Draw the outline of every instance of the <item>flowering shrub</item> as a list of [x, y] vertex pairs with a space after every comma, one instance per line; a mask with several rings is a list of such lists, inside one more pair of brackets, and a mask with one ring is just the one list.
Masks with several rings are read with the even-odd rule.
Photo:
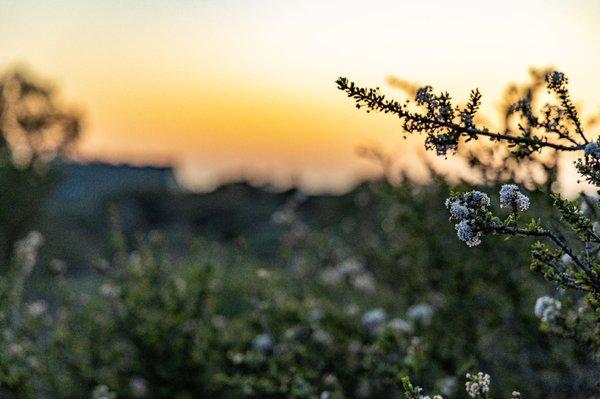
[[[432, 386], [446, 397], [458, 397], [462, 371], [482, 368], [495, 377], [497, 395], [508, 396], [515, 387], [528, 397], [544, 397], [549, 394], [558, 397], [593, 392], [600, 369], [591, 366], [587, 353], [572, 342], [552, 339], [546, 334], [547, 328], [537, 329], [539, 322], [533, 311], [536, 299], [550, 291], [552, 286], [525, 270], [514, 266], [528, 262], [528, 242], [517, 240], [502, 242], [491, 236], [478, 246], [469, 248], [447, 236], [456, 231], [443, 222], [449, 217], [440, 205], [450, 188], [437, 177], [431, 185], [424, 186], [406, 181], [398, 186], [382, 183], [372, 184], [351, 196], [356, 208], [352, 209], [353, 218], [344, 220], [343, 228], [336, 224], [330, 226], [312, 225], [302, 221], [302, 212], [311, 206], [310, 201], [299, 206], [284, 240], [284, 257], [289, 254], [289, 267], [297, 276], [306, 276], [308, 285], [314, 275], [329, 293], [334, 287], [346, 287], [359, 295], [358, 299], [344, 291], [343, 302], [368, 303], [376, 298], [387, 308], [397, 306], [406, 308], [405, 320], [411, 322], [414, 336], [418, 337], [420, 354], [410, 373], [412, 379], [425, 386]], [[374, 279], [373, 291], [364, 291], [355, 286], [347, 271], [351, 269], [354, 274], [367, 273]], [[550, 215], [552, 210], [541, 192], [528, 193], [542, 215]], [[491, 199], [487, 211], [495, 210]]]
[[[539, 299], [535, 307], [535, 313], [550, 330], [576, 340], [590, 349], [597, 359], [600, 354], [600, 263], [597, 256], [600, 244], [593, 220], [596, 212], [597, 200], [586, 200], [586, 208], [593, 208], [592, 215], [585, 214], [577, 204], [557, 194], [552, 195], [554, 206], [562, 221], [562, 227], [551, 224], [547, 228], [540, 220], [532, 219], [527, 225], [520, 222], [520, 213], [529, 209], [530, 200], [515, 184], [506, 184], [500, 190], [500, 206], [510, 211], [503, 219], [488, 209], [490, 202], [488, 196], [478, 191], [453, 195], [445, 201], [459, 238], [470, 247], [480, 245], [485, 235], [529, 236], [545, 239], [550, 245], [537, 240], [532, 247], [532, 269], [541, 273], [564, 290], [572, 290], [573, 298], [584, 297], [567, 308], [557, 299], [545, 297]], [[445, 156], [450, 153], [456, 153], [467, 141], [486, 140], [506, 143], [511, 150], [511, 156], [518, 160], [530, 158], [546, 149], [562, 152], [573, 152], [581, 154], [575, 165], [581, 176], [590, 183], [600, 188], [599, 144], [586, 132], [570, 96], [567, 77], [559, 71], [549, 71], [543, 74], [547, 90], [557, 100], [535, 110], [530, 92], [508, 107], [508, 115], [513, 115], [519, 120], [516, 128], [506, 127], [506, 131], [493, 131], [474, 122], [482, 98], [478, 90], [472, 91], [466, 106], [454, 108], [447, 93], [435, 94], [429, 85], [416, 90], [414, 104], [387, 99], [378, 89], [361, 88], [344, 78], [337, 79], [338, 88], [354, 99], [358, 108], [365, 107], [369, 110], [391, 113], [399, 117], [406, 132], [426, 134], [425, 147]], [[472, 388], [479, 382], [471, 381], [469, 393], [484, 394]]]
[[[460, 370], [484, 365], [498, 375], [500, 392], [515, 387], [535, 394], [544, 383], [561, 393], [573, 392], [569, 384], [585, 387], [594, 377], [574, 348], [557, 344], [556, 354], [544, 353], [544, 335], [527, 330], [533, 327], [532, 309], [536, 294], [546, 288], [514, 270], [513, 261], [495, 263], [501, 273], [473, 258], [454, 241], [446, 241], [446, 249], [439, 248], [440, 236], [432, 238], [427, 225], [448, 218], [441, 211], [436, 215], [434, 198], [441, 197], [444, 187], [434, 187], [417, 194], [411, 189], [378, 185], [354, 197], [373, 196], [379, 205], [357, 213], [356, 227], [373, 240], [388, 240], [390, 250], [399, 254], [394, 261], [385, 260], [386, 252], [378, 250], [381, 244], [357, 245], [355, 231], [347, 230], [348, 238], [304, 223], [303, 237], [293, 225], [283, 242], [298, 249], [292, 270], [264, 268], [245, 253], [218, 246], [202, 245], [195, 256], [175, 261], [163, 252], [161, 235], [153, 234], [132, 252], [119, 245], [113, 261], [98, 262], [98, 276], [84, 290], [76, 280], [66, 280], [64, 267], [56, 268], [55, 297], [46, 308], [34, 298], [24, 300], [20, 308], [23, 315], [44, 313], [44, 323], [29, 324], [28, 347], [38, 360], [35, 370], [23, 354], [22, 387], [11, 386], [12, 392], [24, 397], [37, 397], [50, 393], [56, 397], [186, 397], [201, 394], [213, 397], [401, 397], [403, 388], [399, 375], [408, 375], [446, 397], [457, 397], [461, 383]], [[547, 377], [528, 380], [532, 386], [523, 386], [522, 380], [511, 378], [507, 365], [532, 373], [535, 369], [563, 377], [571, 367], [573, 378], [568, 382]], [[401, 229], [382, 229], [381, 221], [389, 220], [389, 208], [400, 200], [408, 207], [394, 217]], [[421, 210], [420, 224], [408, 223], [407, 217], [419, 217], [415, 208], [426, 204], [431, 211]], [[361, 275], [370, 276], [372, 286], [367, 290], [354, 281]], [[427, 253], [459, 257], [458, 263], [445, 258], [425, 259]], [[527, 304], [524, 310], [509, 301], [514, 295]], [[493, 289], [477, 281], [487, 278], [498, 282]], [[319, 248], [323, 252], [320, 260], [307, 256]], [[292, 219], [300, 224], [301, 206]], [[28, 243], [42, 243], [36, 233]], [[507, 351], [504, 345], [519, 348], [514, 352]], [[472, 307], [474, 313], [455, 310]], [[123, 243], [117, 233], [112, 242]], [[499, 318], [491, 309], [507, 314]], [[411, 244], [404, 234], [415, 237]], [[332, 241], [324, 246], [323, 236]], [[529, 301], [520, 293], [529, 292]], [[375, 222], [373, 231], [367, 221]], [[382, 219], [372, 216], [381, 212]]]

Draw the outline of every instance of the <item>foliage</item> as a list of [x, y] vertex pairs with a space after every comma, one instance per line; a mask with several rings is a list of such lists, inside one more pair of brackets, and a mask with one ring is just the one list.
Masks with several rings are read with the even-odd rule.
[[[501, 140], [507, 135], [517, 157], [529, 157], [548, 144], [571, 146], [578, 140], [577, 115], [565, 88], [556, 87], [560, 108], [548, 107], [539, 118], [525, 104], [508, 114], [524, 113], [519, 135], [507, 132], [499, 136], [478, 126], [477, 111], [480, 95], [475, 91], [468, 106], [452, 108], [449, 95], [435, 95], [430, 87], [415, 91], [418, 105], [398, 106], [409, 130], [426, 133], [428, 144], [441, 153], [456, 151], [475, 166], [487, 184], [469, 192], [466, 181], [452, 186], [433, 170], [430, 185], [417, 184], [401, 177], [397, 185], [384, 181], [363, 185], [347, 196], [316, 199], [296, 192], [266, 220], [259, 220], [271, 243], [278, 239], [277, 256], [265, 257], [235, 228], [236, 217], [219, 231], [235, 240], [197, 238], [187, 252], [170, 252], [167, 237], [156, 231], [135, 237], [121, 229], [117, 212], [112, 213], [113, 230], [102, 256], [92, 260], [96, 270], [71, 272], [64, 262], [37, 255], [45, 240], [36, 231], [13, 243], [14, 253], [0, 278], [0, 396], [11, 398], [143, 398], [242, 397], [271, 398], [429, 398], [417, 384], [445, 398], [542, 397], [584, 398], [597, 394], [600, 369], [595, 359], [598, 335], [596, 276], [596, 199], [587, 195], [578, 202], [548, 196], [557, 163], [534, 158], [526, 167], [541, 167], [548, 181], [524, 180], [530, 192], [511, 183], [521, 163], [511, 163], [511, 170], [495, 174], [496, 162], [475, 151], [461, 152], [465, 141], [482, 136]], [[386, 98], [341, 80], [368, 108], [396, 110]], [[54, 274], [46, 291], [34, 291], [32, 275], [44, 275], [44, 266]], [[579, 170], [594, 169], [593, 148], [588, 148]], [[540, 135], [555, 120], [558, 141]], [[528, 246], [533, 245], [533, 274], [520, 266], [529, 262]], [[535, 102], [535, 90], [514, 89]], [[554, 246], [533, 242], [537, 238], [549, 239]], [[498, 201], [483, 192], [500, 191]], [[559, 224], [571, 226], [571, 231], [557, 231]], [[26, 180], [24, 175], [14, 180], [14, 188]], [[450, 237], [454, 232], [471, 247]], [[562, 222], [552, 217], [557, 206]], [[256, 212], [242, 219], [259, 219]], [[521, 238], [500, 241], [515, 234]], [[559, 76], [551, 75], [549, 85]]]
[[49, 85], [39, 81], [23, 70], [9, 70], [0, 76], [0, 183], [4, 188], [0, 194], [0, 264], [6, 267], [11, 257], [16, 241], [33, 229], [35, 221], [39, 219], [44, 201], [50, 192], [58, 177], [56, 172], [50, 163], [55, 157], [66, 153], [79, 136], [80, 128], [79, 117], [59, 104], [55, 93]]
[[[600, 354], [600, 264], [597, 257], [600, 241], [594, 227], [593, 215], [587, 215], [577, 204], [558, 195], [553, 195], [555, 210], [560, 216], [563, 225], [546, 227], [540, 220], [533, 219], [527, 224], [521, 222], [520, 214], [529, 207], [530, 201], [515, 185], [509, 184], [500, 189], [500, 205], [509, 209], [509, 214], [502, 218], [489, 210], [490, 198], [478, 190], [452, 196], [445, 201], [459, 238], [471, 247], [481, 244], [483, 235], [492, 234], [514, 236], [528, 236], [546, 239], [551, 245], [537, 241], [532, 248], [532, 269], [539, 272], [562, 289], [570, 291], [564, 307], [558, 299], [540, 298], [536, 306], [536, 313], [541, 316], [544, 327], [587, 346], [597, 359]], [[425, 147], [436, 151], [439, 156], [454, 153], [466, 142], [485, 139], [506, 144], [516, 160], [527, 159], [545, 149], [579, 154], [576, 166], [579, 173], [588, 182], [600, 188], [599, 168], [600, 143], [591, 140], [585, 131], [568, 89], [568, 79], [562, 72], [549, 71], [544, 74], [546, 88], [555, 101], [546, 104], [539, 110], [533, 108], [530, 96], [525, 96], [509, 106], [510, 113], [518, 116], [517, 130], [508, 128], [504, 131], [492, 131], [473, 122], [482, 99], [478, 90], [473, 90], [465, 107], [453, 107], [448, 93], [435, 94], [430, 86], [416, 89], [414, 107], [408, 99], [405, 103], [387, 99], [378, 89], [361, 88], [344, 78], [337, 79], [338, 87], [356, 102], [357, 107], [394, 114], [399, 117], [407, 133], [422, 133], [426, 135]], [[586, 198], [584, 204], [595, 212], [598, 200]]]

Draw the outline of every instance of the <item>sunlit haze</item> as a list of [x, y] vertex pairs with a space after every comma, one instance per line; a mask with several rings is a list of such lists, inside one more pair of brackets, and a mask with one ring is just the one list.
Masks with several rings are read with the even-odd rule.
[[313, 192], [345, 190], [360, 179], [378, 173], [378, 168], [355, 153], [360, 145], [378, 145], [397, 155], [407, 168], [414, 164], [415, 148], [422, 148], [422, 140], [402, 141], [398, 121], [390, 116], [359, 113], [333, 82], [340, 75], [366, 85], [385, 87], [386, 76], [394, 75], [449, 91], [460, 101], [476, 86], [484, 93], [484, 112], [492, 118], [506, 82], [526, 79], [528, 67], [553, 65], [569, 75], [573, 94], [586, 114], [600, 110], [600, 4], [597, 0], [545, 1], [368, 1], [208, 1], [58, 1], [0, 0], [0, 66], [25, 65], [60, 88], [64, 102], [77, 106], [84, 114], [85, 128], [78, 150], [80, 158], [144, 164], [171, 163], [177, 167], [182, 181], [192, 187], [208, 188], [226, 180], [243, 178], [285, 186], [296, 183]]

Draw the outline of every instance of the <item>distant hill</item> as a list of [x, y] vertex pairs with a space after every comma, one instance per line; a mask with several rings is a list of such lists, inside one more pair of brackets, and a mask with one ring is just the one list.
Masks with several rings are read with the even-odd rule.
[[164, 231], [169, 238], [169, 246], [174, 253], [183, 252], [197, 239], [215, 240], [223, 244], [244, 242], [255, 255], [272, 260], [276, 255], [282, 230], [273, 220], [273, 215], [292, 199], [302, 198], [301, 210], [305, 219], [332, 225], [340, 221], [343, 215], [353, 211], [354, 204], [353, 193], [342, 196], [310, 196], [298, 195], [296, 189], [278, 193], [242, 182], [222, 186], [211, 192], [202, 194], [190, 192], [178, 185], [173, 170], [167, 167], [138, 167], [125, 165], [64, 163], [59, 166], [61, 177], [45, 208], [43, 229], [48, 237], [46, 246], [50, 256], [66, 260], [77, 268], [87, 267], [93, 259], [106, 255], [109, 234], [111, 230], [111, 213], [116, 212], [121, 229], [131, 241], [139, 233], [144, 234], [154, 230]]
[[139, 167], [127, 165], [117, 165], [95, 162], [97, 163], [63, 163], [59, 164], [62, 178], [48, 202], [49, 207], [56, 207], [62, 210], [66, 209], [70, 212], [81, 212], [85, 214], [97, 209], [113, 197], [141, 192], [158, 191], [179, 192], [181, 188], [176, 180], [172, 167], [153, 167], [149, 166]]

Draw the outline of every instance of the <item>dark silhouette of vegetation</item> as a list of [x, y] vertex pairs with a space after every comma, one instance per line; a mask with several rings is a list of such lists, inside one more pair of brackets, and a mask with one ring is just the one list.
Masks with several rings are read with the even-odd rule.
[[0, 193], [0, 263], [6, 265], [11, 258], [15, 243], [34, 227], [33, 223], [40, 218], [40, 209], [55, 183], [57, 176], [50, 163], [55, 157], [63, 155], [72, 147], [80, 133], [80, 122], [77, 116], [58, 105], [55, 93], [49, 85], [42, 83], [25, 70], [15, 69], [0, 75], [0, 183], [4, 188]]

